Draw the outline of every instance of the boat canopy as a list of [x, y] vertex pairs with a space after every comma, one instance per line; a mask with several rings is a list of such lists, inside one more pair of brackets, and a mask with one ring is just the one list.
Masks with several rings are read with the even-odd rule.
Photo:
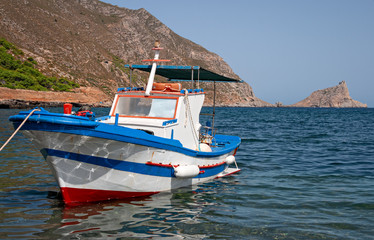
[[[156, 74], [166, 78], [170, 81], [201, 81], [210, 82], [214, 81], [221, 82], [243, 82], [242, 80], [233, 78], [226, 77], [203, 68], [199, 66], [186, 66], [164, 65], [157, 65]], [[147, 72], [151, 72], [152, 65], [133, 65], [125, 64], [125, 68], [136, 69]]]

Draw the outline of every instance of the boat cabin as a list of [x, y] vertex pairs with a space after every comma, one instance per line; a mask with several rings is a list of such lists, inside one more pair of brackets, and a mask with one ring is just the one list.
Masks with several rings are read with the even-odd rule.
[[[126, 68], [130, 69], [130, 79], [134, 69], [150, 73], [146, 89], [133, 87], [134, 88], [119, 88], [112, 105], [110, 112], [110, 118], [103, 120], [107, 123], [140, 130], [155, 136], [165, 138], [179, 140], [183, 147], [198, 151], [212, 151], [210, 145], [214, 145], [212, 141], [214, 137], [214, 131], [211, 131], [207, 134], [200, 135], [201, 126], [199, 117], [204, 101], [205, 94], [204, 90], [199, 88], [199, 81], [209, 81], [214, 82], [214, 91], [215, 89], [215, 81], [240, 82], [241, 80], [226, 77], [197, 66], [185, 66], [157, 65], [157, 63], [167, 61], [159, 58], [160, 47], [157, 43], [154, 48], [155, 54], [154, 59], [143, 61], [150, 61], [153, 65], [125, 65]], [[181, 83], [171, 83], [174, 81], [187, 81], [197, 83], [198, 89], [182, 89]], [[154, 78], [156, 74], [168, 79], [168, 83], [154, 83]], [[214, 129], [214, 120], [215, 108], [213, 106], [213, 125], [210, 129]]]
[[158, 83], [154, 86], [165, 86], [164, 90], [152, 90], [149, 96], [145, 95], [144, 88], [119, 88], [113, 102], [110, 112], [110, 118], [106, 122], [144, 131], [152, 135], [165, 138], [176, 139], [180, 141], [184, 147], [196, 150], [199, 146], [198, 140], [200, 128], [199, 117], [201, 109], [203, 105], [205, 93], [202, 89], [186, 90], [188, 89], [181, 89], [181, 84], [178, 83], [173, 85], [178, 87], [172, 90], [169, 83]]

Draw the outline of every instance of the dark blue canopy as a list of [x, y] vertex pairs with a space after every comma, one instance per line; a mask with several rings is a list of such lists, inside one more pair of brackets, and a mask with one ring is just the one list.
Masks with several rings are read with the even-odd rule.
[[[157, 65], [156, 74], [164, 77], [169, 79], [169, 81], [192, 81], [190, 80], [198, 81], [196, 80], [203, 81], [210, 81], [231, 82], [242, 82], [242, 80], [233, 78], [226, 77], [222, 75], [213, 72], [200, 67], [201, 66], [184, 66], [162, 65]], [[152, 65], [125, 65], [126, 68], [137, 69], [143, 71], [150, 72], [152, 68]], [[193, 80], [192, 78], [193, 75]]]

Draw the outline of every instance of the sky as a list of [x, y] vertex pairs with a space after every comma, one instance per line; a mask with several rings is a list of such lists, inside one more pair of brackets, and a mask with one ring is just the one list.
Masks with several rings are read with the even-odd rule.
[[281, 102], [286, 105], [298, 102], [309, 96], [313, 91], [338, 85], [340, 81], [345, 80], [352, 98], [366, 104], [370, 107], [374, 107], [374, 0], [224, 0], [190, 0], [186, 1], [174, 0], [101, 0], [105, 2], [130, 9], [144, 8], [177, 34], [198, 44], [222, 57], [239, 77], [248, 83], [253, 89], [255, 96], [270, 103]]

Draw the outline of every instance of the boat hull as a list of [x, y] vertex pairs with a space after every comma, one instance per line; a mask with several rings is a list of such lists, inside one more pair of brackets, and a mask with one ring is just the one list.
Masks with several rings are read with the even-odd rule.
[[22, 112], [9, 118], [13, 123], [16, 129], [22, 124], [21, 132], [33, 142], [40, 150], [51, 169], [61, 190], [65, 204], [72, 204], [151, 195], [163, 191], [167, 191], [208, 181], [215, 178], [231, 174], [240, 169], [227, 168], [240, 143], [240, 138], [232, 136], [215, 135], [216, 145], [211, 152], [204, 152], [184, 147], [179, 140], [152, 135], [144, 131], [115, 124], [110, 124], [91, 118], [65, 114], [51, 113], [42, 109], [23, 122], [31, 112]]
[[[41, 151], [57, 181], [66, 204], [73, 204], [81, 202], [89, 202], [145, 196], [154, 194], [163, 191], [168, 191], [178, 188], [196, 184], [207, 181], [223, 175], [228, 166], [225, 162], [226, 157], [233, 154], [234, 151], [213, 157], [196, 157], [173, 151], [120, 141], [84, 135], [80, 135], [78, 130], [75, 134], [58, 131], [32, 130], [22, 130], [23, 134], [32, 140]], [[174, 174], [174, 167], [186, 165], [199, 165], [200, 171], [197, 176], [189, 178], [177, 178]]]

